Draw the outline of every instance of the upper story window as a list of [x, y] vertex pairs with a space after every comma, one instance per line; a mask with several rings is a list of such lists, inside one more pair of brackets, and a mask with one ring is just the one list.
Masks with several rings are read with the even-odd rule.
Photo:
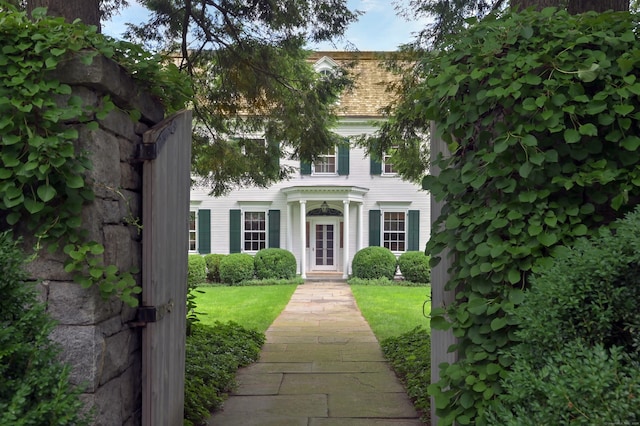
[[313, 164], [313, 170], [314, 174], [336, 174], [337, 170], [337, 158], [336, 151], [335, 149], [325, 154], [319, 155], [315, 162]]
[[319, 155], [317, 157], [313, 164], [307, 162], [301, 161], [300, 168], [301, 175], [332, 176], [345, 176], [349, 175], [350, 167], [350, 157], [348, 140], [345, 139], [345, 143], [341, 143], [335, 148], [330, 149], [327, 153]]
[[[398, 172], [394, 169], [394, 165], [391, 159], [392, 153], [389, 152], [385, 152], [382, 159], [382, 170], [383, 174], [388, 175], [394, 175]], [[395, 149], [397, 147], [393, 147], [395, 151]]]

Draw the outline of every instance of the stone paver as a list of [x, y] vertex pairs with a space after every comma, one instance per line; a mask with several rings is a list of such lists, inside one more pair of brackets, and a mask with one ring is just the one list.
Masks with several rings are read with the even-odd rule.
[[266, 332], [267, 338], [257, 362], [239, 371], [237, 376], [238, 388], [224, 404], [224, 408], [209, 419], [208, 426], [417, 426], [423, 424], [399, 381], [385, 361], [378, 342], [357, 307], [349, 286], [342, 282], [310, 282], [298, 286], [287, 306]]

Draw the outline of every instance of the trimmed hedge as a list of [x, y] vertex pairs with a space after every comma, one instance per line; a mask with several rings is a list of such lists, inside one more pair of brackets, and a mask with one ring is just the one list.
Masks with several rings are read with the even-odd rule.
[[419, 251], [409, 251], [400, 255], [398, 259], [398, 265], [401, 273], [406, 280], [418, 283], [430, 283], [430, 276], [431, 270], [429, 262], [430, 262], [430, 257], [423, 252]]
[[220, 262], [220, 278], [223, 283], [234, 285], [246, 280], [250, 280], [254, 278], [254, 271], [255, 269], [253, 256], [245, 253], [234, 253], [225, 256]]
[[207, 278], [209, 282], [217, 283], [221, 282], [220, 274], [220, 270], [219, 266], [221, 261], [225, 256], [224, 254], [208, 254], [204, 256], [207, 269]]
[[205, 259], [200, 255], [196, 254], [192, 254], [188, 256], [188, 273], [187, 282], [188, 288], [196, 287], [202, 283], [206, 281], [207, 274], [206, 265]]
[[296, 275], [296, 269], [297, 265], [295, 257], [292, 253], [284, 249], [278, 248], [267, 248], [257, 252], [254, 258], [255, 271], [257, 279], [293, 279]]
[[352, 267], [353, 277], [367, 279], [377, 279], [385, 277], [393, 280], [397, 266], [397, 260], [394, 254], [388, 248], [377, 246], [370, 246], [362, 249], [355, 254], [352, 263]]
[[72, 388], [69, 382], [69, 368], [58, 361], [57, 356], [59, 352], [58, 346], [48, 339], [55, 323], [46, 315], [44, 305], [38, 303], [33, 283], [27, 282], [27, 276], [22, 268], [25, 257], [12, 240], [9, 233], [0, 233], [0, 424], [16, 426], [39, 425], [87, 425], [91, 422], [81, 414], [83, 405], [79, 398], [79, 390]]

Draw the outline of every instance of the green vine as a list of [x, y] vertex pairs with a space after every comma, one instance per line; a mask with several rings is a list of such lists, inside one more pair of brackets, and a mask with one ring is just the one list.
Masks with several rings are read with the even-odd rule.
[[95, 131], [99, 123], [116, 106], [107, 95], [103, 97], [98, 107], [84, 105], [80, 97], [73, 94], [71, 87], [53, 78], [51, 72], [72, 56], [80, 57], [83, 63], [89, 64], [97, 54], [116, 59], [144, 87], [160, 98], [168, 111], [180, 109], [191, 95], [176, 66], [161, 56], [148, 54], [135, 45], [116, 41], [96, 33], [95, 28], [77, 24], [66, 24], [63, 19], [47, 17], [44, 9], [35, 9], [31, 19], [5, 2], [0, 2], [0, 131], [2, 135], [0, 159], [0, 220], [10, 227], [20, 226], [37, 237], [37, 251], [46, 246], [53, 252], [61, 248], [68, 257], [64, 270], [75, 275], [75, 280], [85, 287], [97, 285], [105, 298], [116, 295], [129, 305], [136, 306], [138, 301], [135, 295], [141, 291], [133, 275], [139, 271], [119, 271], [115, 265], [103, 265], [104, 246], [88, 240], [80, 217], [84, 206], [94, 200], [94, 194], [85, 176], [91, 168], [88, 153], [79, 151], [76, 146], [79, 125]]
[[458, 290], [455, 304], [432, 309], [432, 327], [452, 330], [458, 341], [459, 362], [441, 365], [441, 381], [430, 386], [442, 424], [487, 424], [484, 415], [502, 389], [501, 380], [508, 376], [512, 358], [508, 353], [517, 341], [518, 320], [514, 313], [523, 300], [530, 274], [548, 269], [553, 257], [583, 235], [592, 235], [640, 203], [640, 45], [637, 35], [637, 17], [626, 13], [587, 14], [575, 16], [553, 9], [513, 14], [475, 24], [447, 48], [428, 56], [421, 65], [427, 70], [418, 107], [426, 120], [435, 120], [443, 139], [448, 143], [451, 155], [432, 159], [441, 171], [440, 175], [425, 177], [425, 185], [436, 199], [446, 202], [426, 251], [434, 257], [449, 249], [451, 262], [449, 290]]

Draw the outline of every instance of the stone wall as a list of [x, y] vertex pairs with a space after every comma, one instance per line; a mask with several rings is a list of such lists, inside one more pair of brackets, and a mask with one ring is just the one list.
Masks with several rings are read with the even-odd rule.
[[[89, 151], [93, 167], [89, 175], [96, 198], [83, 212], [83, 226], [89, 231], [89, 238], [103, 245], [105, 265], [113, 264], [125, 272], [134, 267], [141, 271], [141, 216], [142, 164], [135, 159], [137, 144], [141, 143], [143, 133], [150, 127], [162, 120], [164, 113], [161, 106], [150, 97], [139, 91], [134, 83], [118, 65], [104, 58], [96, 58], [89, 67], [78, 61], [71, 61], [57, 72], [59, 79], [73, 87], [73, 94], [81, 97], [86, 104], [98, 105], [107, 93], [118, 107], [102, 120], [98, 130], [79, 129], [78, 149]], [[32, 277], [41, 280], [42, 296], [49, 314], [59, 323], [51, 337], [63, 346], [62, 360], [72, 366], [71, 381], [84, 388], [83, 398], [95, 414], [95, 425], [104, 426], [140, 425], [141, 419], [141, 328], [135, 324], [136, 311], [116, 298], [104, 301], [97, 288], [84, 289], [73, 281], [72, 276], [64, 271], [65, 254], [59, 253], [49, 254], [44, 249], [35, 261], [29, 264], [29, 271]], [[140, 122], [134, 123], [123, 110], [138, 109], [142, 115]]]

